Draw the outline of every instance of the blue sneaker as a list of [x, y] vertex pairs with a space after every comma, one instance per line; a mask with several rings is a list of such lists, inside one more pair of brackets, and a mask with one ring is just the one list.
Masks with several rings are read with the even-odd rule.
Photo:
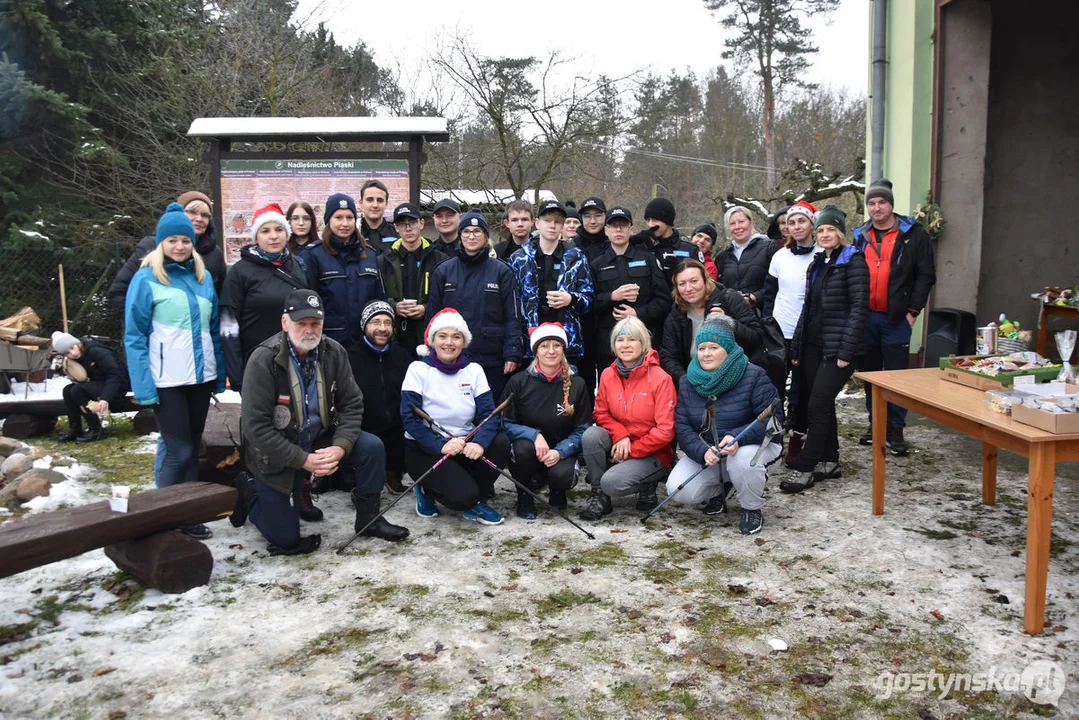
[[503, 516], [489, 506], [486, 502], [480, 501], [472, 508], [464, 512], [462, 517], [468, 520], [474, 521], [486, 525], [498, 525], [504, 522]]
[[434, 500], [427, 497], [419, 485], [414, 485], [413, 489], [416, 499], [416, 512], [418, 516], [426, 518], [434, 518], [439, 516], [438, 508]]

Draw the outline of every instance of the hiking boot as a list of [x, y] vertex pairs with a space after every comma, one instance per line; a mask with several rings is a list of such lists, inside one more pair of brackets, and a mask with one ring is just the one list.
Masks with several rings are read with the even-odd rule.
[[83, 434], [81, 427], [79, 428], [70, 430], [66, 433], [62, 433], [57, 436], [57, 441], [61, 443], [74, 442]]
[[362, 494], [352, 491], [352, 498], [356, 508], [356, 516], [353, 530], [358, 533], [370, 523], [369, 527], [362, 532], [364, 536], [378, 538], [393, 542], [402, 541], [410, 535], [407, 528], [389, 523], [385, 518], [380, 516], [380, 493]]
[[285, 555], [293, 555], [308, 554], [318, 549], [321, 544], [321, 535], [317, 534], [301, 537], [297, 544], [291, 548], [285, 549], [272, 544], [267, 547], [269, 554], [274, 556]]
[[787, 478], [780, 482], [780, 489], [785, 493], [798, 493], [812, 486], [815, 482], [817, 478], [813, 472], [803, 472], [795, 470], [790, 473]]
[[549, 491], [549, 496], [548, 500], [550, 504], [554, 509], [562, 511], [568, 506], [568, 502], [566, 490], [555, 488], [551, 488]]
[[313, 476], [311, 480], [311, 488], [313, 493], [318, 494], [323, 494], [327, 492], [331, 489], [331, 476]]
[[649, 482], [642, 485], [638, 492], [635, 507], [638, 511], [646, 512], [650, 511], [658, 504], [657, 489], [658, 482]]
[[908, 455], [909, 449], [904, 437], [903, 428], [897, 427], [887, 427], [886, 444], [888, 449], [893, 455], [902, 457]]
[[295, 499], [295, 504], [299, 517], [306, 522], [314, 522], [321, 521], [324, 516], [324, 512], [313, 504], [312, 495], [312, 479], [309, 473], [303, 479], [300, 491]]
[[734, 491], [734, 487], [733, 483], [729, 481], [725, 481], [720, 493], [719, 493], [708, 500], [703, 510], [704, 514], [713, 516], [723, 514], [726, 512], [728, 502]]
[[865, 446], [872, 446], [873, 442], [873, 436], [872, 425], [869, 425], [859, 438], [859, 444]]
[[818, 479], [837, 479], [842, 477], [841, 469], [838, 462], [824, 461], [817, 464], [813, 471]]
[[207, 540], [213, 537], [212, 531], [203, 524], [199, 524], [181, 528], [180, 530], [186, 535], [197, 540]]
[[517, 516], [527, 520], [532, 520], [536, 518], [536, 508], [534, 500], [532, 496], [522, 490], [518, 490], [516, 509]]
[[610, 497], [603, 493], [600, 487], [594, 486], [586, 508], [579, 515], [580, 519], [591, 521], [598, 520], [604, 516], [610, 514], [613, 510]]
[[425, 518], [434, 518], [439, 516], [439, 512], [434, 499], [427, 496], [419, 485], [413, 485], [413, 491], [416, 498], [416, 512], [418, 516]]
[[389, 470], [386, 472], [385, 487], [392, 495], [399, 495], [405, 492], [406, 489], [402, 482], [402, 477], [401, 473]]
[[761, 509], [751, 510], [742, 509], [739, 527], [740, 531], [743, 535], [752, 535], [760, 532], [763, 526], [763, 514]]
[[95, 429], [89, 429], [84, 432], [74, 439], [77, 444], [84, 444], [104, 439], [106, 436], [104, 429], [100, 426]]
[[485, 501], [480, 501], [472, 508], [464, 512], [461, 516], [465, 519], [477, 522], [481, 524], [490, 526], [502, 524], [504, 520], [503, 516], [493, 509]]
[[230, 518], [230, 523], [235, 527], [239, 528], [245, 524], [248, 516], [250, 501], [255, 496], [255, 490], [253, 481], [246, 472], [240, 472], [234, 479], [233, 484], [237, 491], [237, 500]]
[[800, 454], [804, 445], [805, 433], [792, 430], [790, 436], [784, 462], [788, 468]]

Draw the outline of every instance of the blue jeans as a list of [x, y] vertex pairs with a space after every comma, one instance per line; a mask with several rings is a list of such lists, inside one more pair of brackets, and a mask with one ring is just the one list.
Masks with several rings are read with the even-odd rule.
[[[866, 324], [866, 351], [859, 365], [859, 369], [865, 371], [907, 369], [909, 365], [909, 347], [912, 329], [905, 316], [896, 323], [889, 323], [885, 312], [869, 311]], [[907, 410], [889, 403], [887, 409], [887, 424], [889, 428], [904, 428]], [[871, 416], [871, 387], [866, 385], [866, 407]]]

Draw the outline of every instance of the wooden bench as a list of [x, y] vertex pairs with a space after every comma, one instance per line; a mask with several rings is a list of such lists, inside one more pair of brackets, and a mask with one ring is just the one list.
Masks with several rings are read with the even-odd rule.
[[219, 520], [232, 514], [236, 501], [236, 490], [230, 486], [204, 482], [194, 482], [140, 492], [130, 498], [128, 513], [113, 512], [107, 501], [16, 519], [0, 525], [0, 578], [71, 557], [102, 547], [117, 566], [149, 586], [167, 593], [183, 592], [208, 583], [213, 565], [212, 555], [206, 545], [179, 532], [176, 528]]
[[[68, 413], [62, 398], [45, 398], [47, 399], [0, 401], [0, 418], [5, 420], [2, 432], [3, 436], [22, 439], [48, 434], [54, 431], [58, 418]], [[129, 395], [121, 399], [111, 408], [111, 412], [129, 412], [139, 410], [139, 406], [133, 403]], [[139, 434], [147, 434], [156, 430], [156, 425], [151, 412], [143, 410], [139, 413], [149, 413], [150, 425]], [[141, 426], [146, 428], [146, 423], [143, 419]], [[141, 423], [136, 422], [137, 432]]]

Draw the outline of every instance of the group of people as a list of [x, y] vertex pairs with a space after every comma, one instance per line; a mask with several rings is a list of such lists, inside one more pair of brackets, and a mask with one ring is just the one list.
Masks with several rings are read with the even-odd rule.
[[[554, 201], [509, 203], [502, 222], [509, 236], [497, 243], [483, 214], [443, 200], [434, 207], [435, 240], [424, 238], [425, 215], [413, 203], [400, 203], [383, 222], [390, 193], [375, 179], [361, 188], [361, 213], [353, 197], [334, 193], [325, 202], [320, 234], [310, 204], [267, 205], [254, 213], [250, 242], [228, 273], [210, 221], [212, 203], [201, 193], [186, 193], [166, 209], [152, 238], [144, 239], [109, 291], [124, 302], [126, 365], [136, 403], [154, 407], [162, 435], [154, 471], [158, 487], [196, 479], [199, 441], [212, 394], [229, 384], [242, 395], [245, 474], [240, 475], [234, 525], [250, 518], [278, 554], [306, 553], [318, 547], [320, 537], [301, 534], [300, 523], [321, 520], [312, 491], [348, 490], [356, 507], [355, 531], [393, 541], [409, 533], [380, 517], [381, 492], [405, 492], [404, 475], [412, 479], [417, 515], [435, 518], [443, 507], [481, 524], [500, 524], [504, 517], [488, 503], [500, 472], [517, 485], [516, 515], [536, 518], [536, 493], [547, 485], [549, 505], [564, 511], [583, 464], [591, 491], [580, 518], [594, 521], [612, 511], [612, 498], [634, 494], [639, 510], [654, 509], [660, 482], [679, 500], [719, 515], [736, 492], [745, 535], [761, 531], [767, 466], [783, 454], [783, 436], [757, 420], [783, 396], [789, 405], [774, 414], [790, 433], [782, 491], [797, 492], [840, 474], [835, 399], [855, 368], [904, 367], [912, 322], [925, 305], [934, 279], [932, 246], [923, 228], [895, 212], [890, 182], [878, 181], [866, 193], [869, 221], [849, 238], [843, 211], [802, 202], [785, 209], [779, 240], [755, 232], [751, 211], [733, 206], [723, 217], [730, 244], [717, 253], [718, 229], [708, 222], [695, 228], [691, 243], [680, 239], [671, 200], [657, 197], [645, 206], [645, 229], [634, 233], [632, 212], [590, 196], [577, 208]], [[905, 454], [902, 411], [889, 408], [888, 444], [893, 453]], [[100, 411], [116, 398], [116, 389], [95, 388], [72, 396]], [[68, 440], [84, 436], [75, 422], [94, 414], [80, 404]], [[194, 537], [209, 537], [205, 525], [183, 529]], [[94, 349], [88, 340], [71, 354]]]

